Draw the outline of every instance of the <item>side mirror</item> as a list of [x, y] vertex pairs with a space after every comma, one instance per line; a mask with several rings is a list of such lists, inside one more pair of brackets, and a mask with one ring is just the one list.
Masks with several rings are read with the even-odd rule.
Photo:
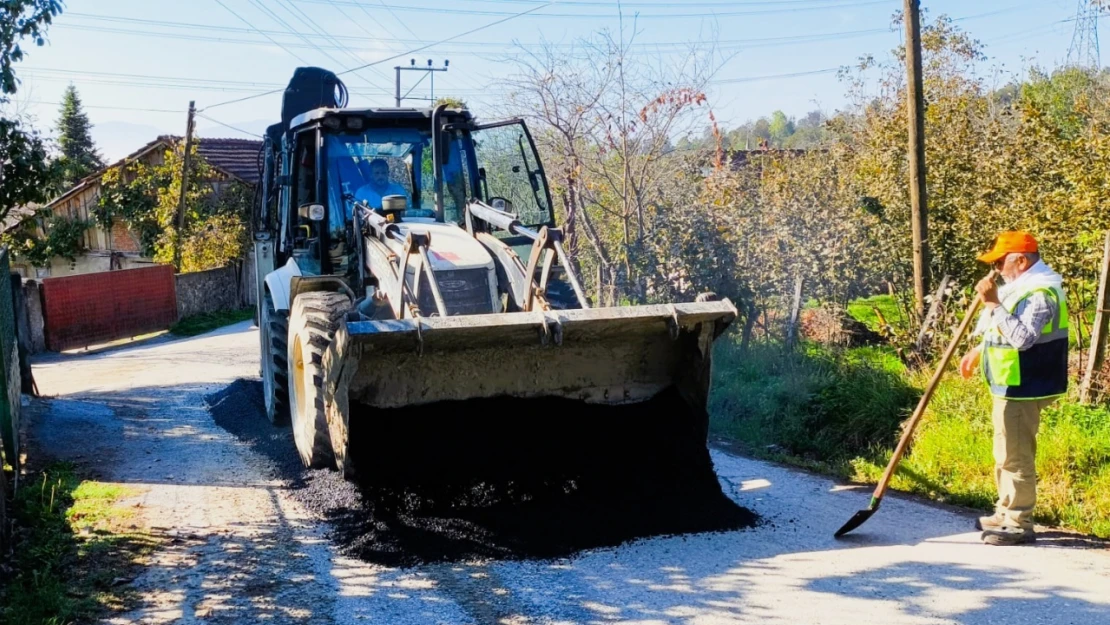
[[298, 209], [298, 213], [300, 217], [314, 221], [322, 221], [325, 216], [325, 207], [321, 204], [313, 203], [301, 205]]

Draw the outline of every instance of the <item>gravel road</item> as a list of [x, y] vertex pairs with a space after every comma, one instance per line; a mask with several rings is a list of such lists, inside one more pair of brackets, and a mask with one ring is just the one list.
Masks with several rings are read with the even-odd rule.
[[[93, 469], [100, 479], [130, 484], [142, 492], [132, 502], [145, 524], [177, 537], [133, 583], [142, 593], [142, 606], [107, 623], [218, 623], [549, 624], [886, 623], [1110, 623], [1110, 554], [1106, 544], [1046, 528], [1037, 546], [1005, 548], [982, 545], [972, 525], [975, 515], [888, 495], [881, 510], [863, 527], [839, 542], [831, 534], [868, 500], [869, 491], [713, 449], [711, 458], [727, 499], [693, 513], [673, 515], [681, 531], [700, 515], [708, 529], [719, 522], [725, 530], [643, 538], [626, 543], [560, 552], [543, 559], [497, 557], [498, 540], [481, 549], [451, 551], [451, 557], [389, 560], [350, 549], [349, 523], [365, 509], [367, 493], [350, 488], [337, 497], [327, 474], [298, 474], [280, 450], [293, 448], [289, 430], [256, 428], [249, 416], [258, 377], [257, 331], [246, 322], [191, 339], [161, 339], [93, 354], [40, 356], [32, 365], [43, 398], [33, 400], [29, 418], [34, 445]], [[599, 525], [641, 536], [654, 530], [623, 511], [616, 520], [599, 517]], [[512, 547], [536, 533], [513, 534], [494, 522], [480, 527]], [[409, 536], [393, 543], [409, 554], [420, 539]], [[329, 507], [311, 505], [321, 492], [333, 492]], [[578, 532], [590, 525], [580, 518], [565, 521]]]

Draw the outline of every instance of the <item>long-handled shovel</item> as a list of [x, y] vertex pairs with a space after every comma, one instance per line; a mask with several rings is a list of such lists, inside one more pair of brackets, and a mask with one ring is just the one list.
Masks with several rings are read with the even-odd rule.
[[[869, 519], [878, 509], [889, 483], [900, 460], [950, 360], [982, 303], [982, 296], [977, 294], [945, 352], [933, 375], [908, 424], [873, 494], [868, 508], [859, 511], [843, 526], [834, 535], [838, 538], [857, 528]], [[998, 271], [992, 270], [987, 277], [992, 280], [997, 276]]]

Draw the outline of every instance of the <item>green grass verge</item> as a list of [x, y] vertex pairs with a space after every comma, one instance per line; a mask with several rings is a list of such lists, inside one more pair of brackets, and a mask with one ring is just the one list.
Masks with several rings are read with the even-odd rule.
[[889, 295], [877, 295], [866, 298], [858, 299], [850, 303], [847, 308], [850, 315], [867, 326], [871, 331], [879, 332], [881, 324], [874, 310], [878, 309], [884, 317], [888, 323], [899, 327], [904, 326], [907, 320], [894, 298]]
[[[774, 345], [754, 345], [743, 355], [735, 341], [723, 336], [715, 350], [714, 390], [710, 405], [713, 433], [737, 441], [751, 455], [785, 462], [860, 482], [876, 483], [901, 433], [900, 426], [916, 404], [933, 371], [908, 372], [891, 350], [873, 347], [834, 351], [808, 344], [791, 356]], [[992, 509], [996, 494], [993, 478], [991, 399], [980, 379], [962, 380], [953, 368], [942, 380], [891, 485], [892, 489], [916, 493], [939, 500], [984, 510]], [[1038, 503], [1035, 515], [1040, 523], [1065, 527], [1110, 539], [1110, 409], [1083, 406], [1069, 399], [1058, 402], [1044, 411], [1038, 438]]]
[[253, 319], [255, 310], [252, 306], [240, 310], [201, 314], [187, 317], [170, 327], [170, 333], [178, 336], [187, 337], [195, 336], [222, 327], [243, 321]]
[[134, 569], [159, 543], [158, 539], [131, 529], [130, 510], [116, 506], [118, 500], [136, 493], [134, 489], [122, 485], [83, 480], [69, 463], [55, 463], [20, 488], [16, 495], [13, 513], [17, 529], [11, 576], [0, 589], [0, 622], [12, 625], [41, 625], [94, 621], [98, 616], [132, 607], [137, 594], [121, 581], [130, 579]]
[[754, 343], [742, 354], [735, 339], [723, 338], [715, 348], [713, 394], [710, 400], [711, 422], [715, 432], [743, 443], [746, 449], [758, 456], [782, 460], [841, 475], [849, 475], [852, 460], [862, 451], [880, 446], [896, 435], [900, 423], [909, 413], [918, 397], [917, 391], [902, 377], [903, 367], [893, 351], [876, 347], [844, 351], [826, 349], [804, 341], [795, 353], [788, 353], [776, 344]]

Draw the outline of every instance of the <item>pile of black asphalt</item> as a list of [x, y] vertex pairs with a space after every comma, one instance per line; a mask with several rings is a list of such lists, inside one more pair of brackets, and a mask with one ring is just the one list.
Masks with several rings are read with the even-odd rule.
[[352, 449], [358, 449], [358, 480], [347, 480], [335, 469], [306, 469], [299, 460], [290, 427], [274, 427], [265, 417], [261, 381], [239, 380], [206, 398], [215, 422], [269, 461], [274, 477], [284, 482], [297, 500], [331, 525], [332, 537], [342, 554], [391, 567], [482, 559], [552, 559], [569, 557], [584, 549], [609, 547], [653, 537], [739, 530], [755, 525], [757, 517], [724, 495], [706, 447], [677, 392], [665, 391], [647, 404], [603, 408], [556, 398], [525, 400], [502, 398], [392, 410], [352, 409]]

